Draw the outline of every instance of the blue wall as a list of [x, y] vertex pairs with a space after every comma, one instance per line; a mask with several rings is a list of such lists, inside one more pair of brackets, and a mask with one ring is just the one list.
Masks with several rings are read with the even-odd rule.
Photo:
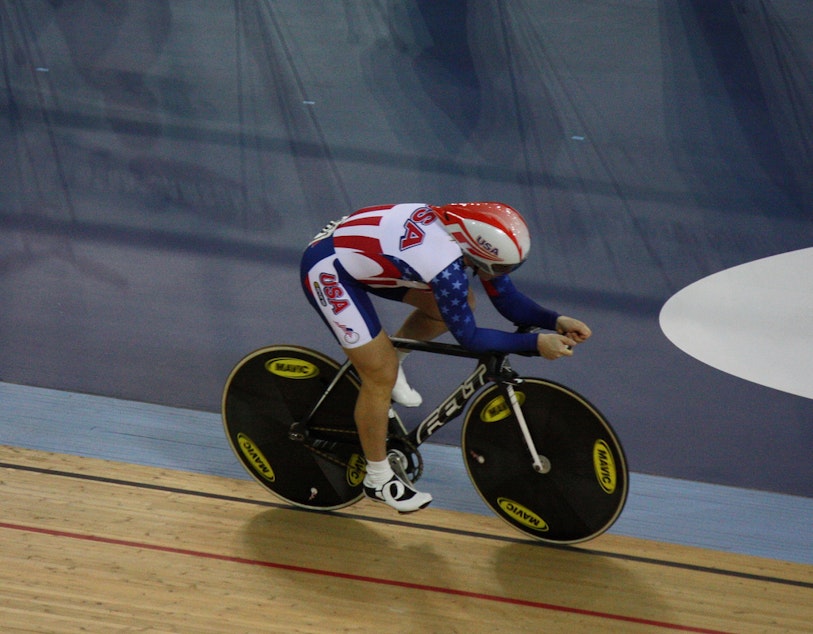
[[[806, 0], [567, 1], [466, 2], [453, 0], [372, 2], [69, 1], [0, 4], [2, 79], [0, 86], [0, 380], [215, 411], [228, 370], [245, 352], [270, 342], [294, 342], [341, 354], [299, 292], [296, 268], [300, 250], [324, 222], [363, 205], [405, 201], [503, 200], [524, 211], [535, 235], [530, 262], [517, 273], [518, 285], [545, 304], [586, 320], [596, 336], [567, 361], [518, 360], [518, 368], [568, 383], [585, 394], [610, 417], [627, 446], [632, 469], [642, 472], [813, 496], [813, 402], [713, 370], [676, 349], [659, 330], [658, 313], [668, 298], [690, 283], [736, 264], [812, 245], [813, 230], [813, 6]], [[444, 377], [463, 373], [459, 362], [413, 357], [406, 363], [428, 400], [441, 394]], [[381, 305], [385, 321], [394, 329], [405, 312], [399, 306]], [[482, 323], [501, 323], [481, 296]]]

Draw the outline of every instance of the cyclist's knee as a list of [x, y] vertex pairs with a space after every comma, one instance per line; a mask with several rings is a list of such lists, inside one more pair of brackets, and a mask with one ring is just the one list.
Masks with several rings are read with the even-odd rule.
[[363, 388], [367, 390], [381, 390], [389, 393], [394, 385], [397, 377], [398, 367], [398, 360], [394, 349], [387, 335], [382, 331], [378, 336], [368, 343], [356, 348], [344, 350], [352, 362], [361, 379]]
[[361, 379], [362, 389], [375, 390], [379, 390], [383, 393], [389, 394], [394, 386], [397, 378], [398, 364], [397, 358], [394, 362], [385, 364], [376, 364], [372, 367], [362, 368], [356, 367]]
[[418, 309], [419, 313], [428, 318], [435, 320], [442, 320], [442, 316], [434, 296], [431, 291], [419, 289], [410, 289], [405, 295], [402, 301]]

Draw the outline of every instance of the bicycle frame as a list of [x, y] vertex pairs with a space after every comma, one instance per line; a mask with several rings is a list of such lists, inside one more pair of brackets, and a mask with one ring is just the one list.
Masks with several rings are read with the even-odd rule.
[[481, 389], [491, 382], [497, 382], [496, 377], [489, 366], [497, 364], [495, 355], [489, 355], [481, 356], [450, 344], [435, 343], [401, 339], [393, 339], [393, 343], [398, 349], [413, 350], [473, 358], [478, 359], [478, 364], [468, 377], [464, 379], [458, 387], [414, 428], [407, 435], [407, 440], [418, 446], [443, 427], [461, 414], [472, 397]]
[[[531, 458], [534, 470], [540, 473], [546, 473], [550, 467], [546, 459], [540, 456], [535, 446], [515, 393], [513, 386], [522, 381], [507, 362], [508, 353], [491, 352], [482, 354], [469, 351], [457, 345], [391, 337], [391, 341], [396, 348], [401, 349], [477, 359], [477, 365], [468, 377], [464, 379], [458, 387], [414, 428], [406, 434], [405, 439], [416, 447], [420, 445], [447, 424], [462, 414], [471, 398], [490, 382], [499, 386], [506, 401], [512, 409], [522, 433]], [[352, 364], [348, 359], [339, 369], [336, 375], [319, 400], [304, 419], [293, 424], [288, 436], [294, 440], [304, 440], [303, 430], [330, 393], [341, 377], [352, 369]]]

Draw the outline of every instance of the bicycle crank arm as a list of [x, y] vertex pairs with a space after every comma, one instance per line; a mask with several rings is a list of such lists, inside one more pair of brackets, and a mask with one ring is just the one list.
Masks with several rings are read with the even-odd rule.
[[546, 457], [539, 455], [532, 438], [525, 418], [517, 398], [513, 385], [510, 383], [504, 383], [503, 386], [508, 395], [510, 404], [516, 418], [532, 460], [532, 467], [537, 473], [544, 474], [549, 472], [551, 468], [550, 462]]

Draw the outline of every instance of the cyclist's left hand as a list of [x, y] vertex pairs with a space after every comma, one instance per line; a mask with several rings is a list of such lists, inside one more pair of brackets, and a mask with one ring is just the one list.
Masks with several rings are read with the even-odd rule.
[[585, 342], [591, 336], [592, 332], [588, 326], [579, 320], [563, 315], [558, 317], [556, 324], [556, 330], [561, 334], [565, 335], [577, 343]]

